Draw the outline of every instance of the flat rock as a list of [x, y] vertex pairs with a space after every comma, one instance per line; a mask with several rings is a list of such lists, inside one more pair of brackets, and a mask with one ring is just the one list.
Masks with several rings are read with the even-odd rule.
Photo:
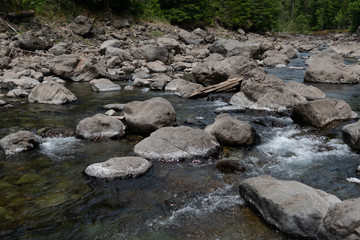
[[163, 127], [152, 133], [151, 135], [135, 145], [134, 151], [136, 154], [149, 160], [166, 161], [193, 160], [196, 159], [207, 159], [217, 155], [220, 150], [220, 145], [212, 135], [202, 130], [183, 126], [178, 127]]
[[104, 92], [113, 91], [117, 91], [121, 90], [121, 89], [120, 85], [116, 84], [114, 84], [111, 80], [103, 78], [101, 79], [97, 79], [90, 81], [92, 88], [95, 92]]
[[115, 157], [117, 158], [112, 158], [104, 162], [92, 164], [85, 169], [85, 173], [90, 176], [98, 178], [107, 179], [121, 178], [132, 177], [136, 177], [146, 172], [152, 165], [152, 163], [143, 158], [139, 157]]
[[88, 117], [80, 121], [76, 128], [76, 135], [81, 138], [89, 139], [94, 140], [103, 140], [111, 138], [115, 138], [122, 137], [125, 133], [126, 126], [119, 120], [115, 118], [108, 116], [104, 114], [97, 114], [91, 117]]
[[64, 86], [56, 82], [52, 81], [48, 82], [44, 82], [36, 86], [31, 92], [28, 98], [29, 102], [31, 103], [35, 103], [35, 102], [39, 103], [54, 104], [58, 105], [68, 103], [75, 102], [73, 101], [77, 100], [76, 96], [69, 90]]
[[258, 43], [253, 42], [249, 41], [245, 42], [241, 42], [237, 40], [229, 39], [220, 39], [216, 41], [215, 41], [210, 48], [210, 53], [217, 53], [222, 55], [225, 57], [235, 56], [239, 55], [243, 55], [248, 57], [253, 56], [258, 54], [260, 50], [260, 44]]
[[151, 62], [147, 63], [147, 68], [152, 72], [159, 73], [168, 71], [167, 70], [167, 69], [163, 62], [159, 61], [154, 61], [156, 62]]
[[240, 184], [240, 194], [246, 199], [248, 203], [255, 207], [266, 221], [270, 224], [275, 226], [282, 231], [288, 234], [306, 237], [315, 238], [321, 223], [330, 208], [337, 203], [342, 202], [337, 197], [320, 190], [316, 189], [295, 181], [286, 181], [278, 180], [267, 175], [247, 179]]
[[184, 80], [185, 79], [175, 79], [166, 85], [165, 90], [168, 91], [174, 91], [176, 92], [178, 96], [185, 97], [191, 96], [190, 95], [203, 87], [201, 84], [192, 83], [192, 82]]
[[5, 153], [5, 154], [9, 155], [17, 153], [28, 150], [34, 149], [39, 143], [35, 135], [32, 133], [28, 131], [21, 131], [8, 135], [0, 140], [0, 147]]

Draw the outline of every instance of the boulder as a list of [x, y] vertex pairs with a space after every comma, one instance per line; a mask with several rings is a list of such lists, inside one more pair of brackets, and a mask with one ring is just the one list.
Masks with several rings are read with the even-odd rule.
[[331, 50], [321, 52], [318, 56], [315, 56], [305, 73], [304, 80], [310, 82], [327, 83], [331, 83], [350, 84], [359, 83], [360, 79], [360, 76], [352, 71], [352, 70], [349, 66], [345, 65], [343, 61], [341, 56], [337, 53]]
[[342, 132], [344, 140], [350, 147], [352, 149], [356, 151], [360, 152], [360, 121], [358, 121], [358, 122], [344, 126], [342, 129]]
[[7, 78], [6, 78], [2, 81], [0, 81], [0, 88], [5, 89], [13, 89], [17, 88], [24, 89], [31, 89], [38, 85], [39, 83], [40, 82], [35, 79], [27, 77], [23, 77], [19, 79]]
[[167, 70], [167, 69], [163, 62], [159, 61], [154, 61], [156, 62], [150, 62], [146, 64], [148, 65], [146, 65], [148, 69], [152, 72], [159, 73], [166, 72]]
[[235, 173], [242, 172], [246, 171], [246, 167], [242, 163], [241, 161], [233, 160], [222, 160], [218, 162], [217, 162], [215, 166], [218, 170], [224, 173]]
[[51, 45], [42, 39], [33, 35], [33, 33], [29, 32], [21, 35], [19, 39], [19, 45], [22, 49], [31, 51], [40, 50], [46, 50], [50, 48], [51, 46]]
[[164, 46], [148, 45], [144, 45], [146, 46], [142, 46], [134, 51], [133, 53], [134, 57], [139, 59], [143, 58], [147, 60], [148, 62], [152, 62], [157, 60], [161, 61], [166, 64], [172, 62], [172, 58], [170, 52], [170, 50]]
[[265, 66], [270, 67], [274, 67], [280, 64], [286, 65], [289, 61], [289, 57], [285, 54], [281, 52], [273, 50], [268, 50], [270, 51], [265, 52], [263, 56], [264, 57], [263, 62]]
[[336, 240], [353, 240], [360, 239], [360, 197], [355, 199], [350, 199], [334, 205], [330, 207], [320, 227], [317, 235], [317, 239], [322, 240], [329, 240], [327, 239]]
[[175, 39], [173, 38], [165, 37], [161, 37], [157, 39], [157, 43], [161, 46], [163, 46], [167, 48], [167, 49], [174, 50], [176, 54], [180, 53], [181, 49], [180, 43]]
[[14, 89], [10, 91], [9, 91], [6, 96], [9, 98], [24, 98], [28, 97], [29, 93], [27, 91], [20, 89]]
[[165, 90], [168, 91], [175, 91], [177, 95], [183, 97], [187, 97], [198, 90], [203, 87], [202, 85], [190, 82], [183, 79], [175, 79], [166, 85]]
[[111, 80], [103, 78], [101, 79], [97, 79], [90, 81], [91, 86], [94, 91], [99, 92], [117, 91], [121, 90], [121, 89], [120, 85], [116, 84], [114, 84]]
[[38, 102], [36, 103], [56, 104], [56, 105], [74, 102], [77, 99], [75, 95], [70, 91], [62, 85], [56, 82], [52, 81], [48, 82], [44, 82], [36, 86], [31, 92], [28, 98], [29, 102], [32, 103]]
[[85, 169], [85, 173], [90, 176], [103, 179], [108, 179], [113, 180], [111, 179], [117, 178], [136, 177], [145, 173], [152, 165], [152, 163], [145, 159], [140, 157], [115, 157], [117, 158], [112, 158], [104, 162], [92, 164]]
[[66, 42], [62, 42], [58, 43], [48, 50], [48, 51], [56, 56], [62, 55], [65, 54], [70, 54], [71, 52], [69, 48], [69, 44]]
[[81, 138], [89, 139], [94, 140], [99, 140], [97, 139], [103, 140], [111, 138], [116, 138], [124, 136], [126, 127], [121, 121], [115, 118], [108, 116], [104, 114], [97, 114], [91, 117], [88, 117], [80, 121], [76, 128], [76, 135]]
[[267, 175], [247, 179], [240, 184], [240, 194], [246, 199], [248, 203], [255, 207], [266, 221], [270, 224], [275, 226], [282, 231], [288, 234], [311, 238], [315, 238], [319, 227], [329, 208], [335, 204], [342, 202], [337, 197], [320, 190], [315, 189], [296, 181], [288, 181], [278, 180]]
[[315, 87], [310, 85], [310, 86], [305, 85], [296, 81], [288, 81], [287, 83], [286, 81], [286, 86], [290, 88], [295, 92], [299, 93], [301, 95], [307, 99], [305, 100], [311, 101], [325, 98], [326, 96], [326, 94], [324, 93], [319, 89]]
[[124, 106], [123, 113], [126, 123], [128, 127], [131, 132], [143, 135], [147, 135], [156, 130], [163, 127], [169, 126], [173, 126], [176, 121], [176, 113], [173, 107], [170, 102], [160, 97], [156, 97], [143, 101], [135, 101], [128, 103]]
[[[131, 55], [126, 51], [122, 49], [116, 47], [108, 46], [105, 50], [105, 56], [108, 60], [108, 63], [110, 60], [108, 59], [112, 59], [117, 58], [117, 59], [119, 62], [128, 61], [132, 61], [133, 59]], [[113, 59], [112, 61], [114, 61]]]
[[114, 109], [112, 110], [118, 111], [122, 111], [125, 105], [126, 104], [114, 103], [112, 104], [108, 104], [103, 106], [102, 108], [109, 110]]
[[197, 63], [197, 65], [193, 68], [192, 72], [196, 81], [206, 86], [213, 85], [227, 80], [231, 78], [237, 78], [245, 75], [253, 69], [257, 67], [257, 63], [253, 60], [247, 57], [241, 56], [236, 56], [225, 58], [218, 54], [212, 54], [201, 62]]
[[204, 44], [205, 43], [204, 39], [200, 36], [194, 33], [186, 31], [187, 30], [180, 29], [178, 33], [179, 39], [185, 43], [189, 45], [191, 44], [196, 45]]
[[151, 134], [151, 135], [135, 145], [134, 150], [136, 154], [149, 160], [166, 161], [194, 160], [197, 159], [207, 159], [218, 154], [220, 145], [212, 135], [202, 130], [183, 126], [178, 127], [166, 127], [159, 129]]
[[40, 143], [34, 134], [28, 131], [20, 131], [9, 135], [5, 137], [0, 140], [0, 147], [5, 153], [5, 154], [9, 155], [17, 153], [24, 151], [33, 149]]
[[224, 57], [228, 57], [242, 55], [248, 57], [252, 57], [256, 56], [260, 54], [260, 45], [261, 44], [248, 41], [246, 42], [241, 42], [237, 40], [229, 39], [220, 39], [216, 41], [215, 41], [210, 48], [210, 53], [215, 53], [223, 55]]
[[110, 47], [117, 48], [121, 48], [123, 44], [121, 41], [117, 40], [108, 40], [104, 42], [103, 42], [101, 46], [100, 45], [99, 53], [102, 55], [104, 55], [106, 51], [107, 48]]
[[73, 33], [84, 37], [87, 37], [91, 35], [91, 31], [93, 26], [92, 24], [92, 20], [87, 17], [80, 15], [75, 18], [75, 20], [69, 26]]
[[260, 142], [260, 136], [256, 132], [254, 128], [249, 124], [245, 122], [239, 120], [227, 114], [221, 114], [216, 117], [215, 122], [211, 125], [207, 126], [204, 131], [209, 133], [213, 135], [221, 145], [236, 146], [249, 146], [254, 145]]
[[320, 128], [322, 128], [331, 123], [335, 121], [347, 120], [357, 118], [357, 114], [352, 111], [351, 108], [345, 101], [337, 99], [322, 99], [314, 101], [296, 104], [292, 109], [291, 117], [294, 122], [303, 125], [308, 125]]

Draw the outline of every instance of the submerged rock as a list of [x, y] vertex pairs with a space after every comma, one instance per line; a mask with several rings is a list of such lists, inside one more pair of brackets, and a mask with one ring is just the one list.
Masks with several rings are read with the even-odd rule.
[[92, 164], [85, 169], [85, 173], [90, 176], [94, 177], [99, 178], [113, 179], [118, 177], [122, 178], [129, 177], [136, 177], [146, 172], [152, 165], [152, 163], [143, 158], [139, 157], [115, 157], [117, 158], [112, 158], [104, 162]]
[[119, 120], [115, 118], [108, 116], [104, 114], [96, 114], [96, 115], [84, 119], [80, 121], [76, 128], [76, 135], [81, 138], [96, 140], [103, 140], [111, 138], [115, 138], [123, 136], [125, 133], [126, 126]]
[[220, 150], [220, 145], [212, 135], [202, 130], [183, 126], [178, 127], [164, 127], [152, 133], [151, 135], [135, 145], [134, 151], [136, 154], [149, 160], [166, 161], [193, 160], [196, 159], [206, 159], [217, 155]]
[[360, 121], [358, 121], [358, 122], [344, 126], [342, 130], [343, 137], [346, 143], [354, 150], [360, 152]]
[[163, 127], [170, 126], [174, 126], [176, 119], [176, 113], [173, 107], [170, 102], [160, 97], [155, 97], [142, 102], [138, 101], [135, 101], [128, 103], [124, 106], [123, 113], [127, 125], [130, 131], [134, 133], [140, 134], [147, 135], [156, 130]]
[[334, 204], [342, 202], [337, 197], [320, 190], [316, 189], [295, 181], [286, 181], [278, 180], [267, 175], [247, 179], [240, 184], [240, 193], [247, 201], [257, 209], [265, 220], [287, 234], [295, 235], [305, 237], [315, 238], [319, 227], [328, 211]]
[[224, 173], [231, 173], [242, 172], [246, 171], [246, 167], [240, 161], [234, 160], [222, 160], [218, 162], [215, 167], [220, 171]]
[[17, 153], [28, 150], [34, 149], [39, 143], [35, 135], [32, 133], [28, 131], [19, 131], [19, 132], [11, 134], [5, 137], [0, 140], [0, 148], [8, 155]]
[[48, 81], [50, 82], [45, 82], [38, 85], [32, 90], [28, 98], [29, 102], [33, 103], [37, 102], [38, 103], [55, 104], [57, 105], [74, 102], [76, 100], [77, 100], [76, 96], [70, 91], [62, 85], [53, 81]]
[[319, 100], [297, 104], [292, 108], [292, 112], [291, 117], [294, 122], [303, 125], [308, 125], [316, 127], [322, 128], [331, 123], [335, 121], [348, 120], [358, 118], [357, 114], [352, 111], [351, 108], [345, 101], [337, 99], [321, 99]]
[[239, 120], [227, 114], [222, 114], [217, 116], [214, 123], [210, 125], [205, 128], [205, 132], [212, 134], [216, 138], [219, 143], [223, 145], [236, 146], [247, 146], [254, 145], [260, 142], [260, 136], [256, 132], [254, 128], [249, 124]]
[[360, 198], [355, 199], [350, 199], [334, 205], [329, 208], [328, 212], [321, 225], [319, 231], [317, 235], [317, 239], [322, 240], [329, 240], [327, 239], [336, 240], [351, 240], [360, 239]]

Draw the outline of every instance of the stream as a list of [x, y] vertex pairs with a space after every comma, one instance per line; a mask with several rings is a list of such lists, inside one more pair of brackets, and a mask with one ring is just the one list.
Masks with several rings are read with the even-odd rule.
[[[247, 112], [230, 114], [241, 120], [249, 121], [262, 138], [262, 144], [249, 148], [237, 148], [223, 147], [223, 158], [243, 161], [247, 169], [245, 173], [225, 174], [216, 169], [213, 161], [203, 163], [191, 162], [153, 162], [153, 167], [144, 175], [135, 179], [98, 180], [85, 175], [84, 170], [89, 164], [105, 161], [113, 157], [134, 155], [133, 148], [143, 137], [130, 134], [118, 140], [94, 142], [68, 137], [45, 138], [38, 149], [0, 158], [0, 239], [132, 239], [211, 239], [282, 240], [295, 238], [282, 234], [262, 220], [258, 213], [248, 207], [238, 193], [239, 183], [246, 178], [267, 173], [276, 178], [296, 180], [335, 195], [341, 199], [360, 197], [360, 186], [346, 181], [347, 177], [356, 177], [355, 170], [360, 163], [360, 158], [342, 140], [341, 129], [344, 124], [328, 131], [295, 125], [289, 117], [271, 115], [265, 112]], [[21, 100], [11, 100], [15, 108], [1, 108], [0, 137], [21, 130], [38, 131], [43, 128], [52, 127], [73, 131], [80, 120], [106, 110], [100, 107], [112, 103], [125, 103], [136, 100], [145, 100], [158, 95], [170, 101], [176, 110], [178, 124], [203, 128], [214, 121], [216, 108], [227, 105], [223, 102], [204, 99], [189, 100], [177, 97], [174, 93], [150, 91], [143, 89], [106, 93], [94, 93], [88, 83], [66, 83], [66, 87], [79, 98], [75, 103], [59, 106], [26, 103]], [[340, 85], [312, 84], [326, 93], [327, 97], [341, 99], [349, 103], [355, 112], [360, 113], [360, 85]], [[286, 67], [267, 69], [268, 72], [276, 75], [285, 81], [303, 81], [305, 66], [303, 57], [310, 54], [302, 53]], [[121, 82], [123, 88], [131, 82]], [[228, 97], [232, 94], [221, 94]]]

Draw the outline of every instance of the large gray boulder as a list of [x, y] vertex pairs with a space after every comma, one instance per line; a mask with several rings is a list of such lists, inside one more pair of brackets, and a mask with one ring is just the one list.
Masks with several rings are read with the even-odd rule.
[[351, 148], [352, 149], [359, 152], [360, 150], [360, 121], [358, 121], [358, 122], [344, 126], [342, 130], [343, 137], [345, 141]]
[[335, 121], [349, 120], [351, 119], [358, 118], [357, 114], [352, 111], [351, 108], [345, 101], [337, 99], [322, 99], [313, 101], [310, 102], [300, 103], [293, 106], [292, 111], [291, 117], [294, 122], [303, 125], [308, 125], [320, 128], [322, 128], [331, 123]]
[[183, 97], [189, 97], [191, 94], [200, 89], [204, 87], [200, 84], [193, 83], [189, 81], [187, 81], [183, 79], [175, 79], [166, 85], [165, 90], [168, 91], [175, 91], [178, 96]]
[[117, 158], [112, 158], [104, 162], [92, 164], [85, 169], [85, 173], [90, 176], [98, 178], [107, 179], [121, 178], [132, 177], [136, 177], [146, 172], [153, 164], [147, 160], [143, 158], [137, 157], [115, 157]]
[[214, 156], [218, 154], [220, 145], [212, 135], [202, 130], [183, 126], [178, 127], [164, 127], [152, 133], [151, 135], [135, 145], [134, 152], [140, 156], [150, 160], [165, 161], [178, 161], [183, 160], [206, 159]]
[[328, 212], [321, 225], [318, 232], [317, 239], [322, 240], [355, 240], [360, 239], [360, 197], [355, 199], [350, 199], [334, 205], [329, 208]]
[[224, 145], [233, 146], [249, 146], [254, 145], [260, 142], [260, 136], [256, 132], [254, 128], [249, 124], [245, 122], [239, 120], [227, 114], [219, 114], [216, 118], [214, 123], [206, 127], [204, 131], [209, 133], [213, 135], [217, 140], [220, 144]]
[[122, 137], [125, 133], [126, 126], [119, 120], [115, 118], [108, 116], [104, 114], [97, 114], [91, 117], [88, 117], [80, 121], [76, 128], [76, 135], [81, 138], [89, 139], [94, 140], [99, 140], [97, 139], [103, 140], [111, 138], [115, 138]]
[[210, 53], [215, 53], [223, 55], [225, 57], [227, 57], [241, 55], [249, 57], [253, 57], [254, 56], [259, 55], [261, 49], [260, 47], [260, 43], [249, 42], [249, 41], [245, 42], [241, 42], [237, 40], [229, 39], [220, 39], [216, 41], [215, 41], [210, 48]]
[[116, 48], [120, 48], [124, 45], [123, 44], [121, 41], [117, 40], [108, 40], [104, 42], [103, 42], [101, 46], [100, 45], [99, 53], [102, 55], [104, 55], [106, 51], [107, 48], [110, 47]]
[[38, 146], [39, 142], [35, 135], [32, 133], [28, 131], [20, 131], [6, 136], [0, 140], [0, 148], [4, 151], [6, 155], [9, 155], [17, 153], [24, 151], [33, 149], [37, 146]]
[[50, 82], [44, 82], [36, 86], [31, 92], [28, 98], [29, 102], [31, 103], [35, 103], [35, 102], [39, 103], [54, 104], [58, 105], [68, 103], [74, 102], [77, 99], [75, 95], [69, 90], [62, 85], [58, 83], [53, 81], [48, 81]]
[[141, 58], [147, 60], [148, 62], [152, 62], [157, 60], [161, 61], [166, 64], [168, 64], [172, 62], [172, 55], [170, 54], [170, 50], [166, 47], [164, 46], [148, 45], [144, 45], [146, 46], [142, 46], [139, 48], [134, 50], [132, 55], [136, 58]]
[[20, 48], [31, 51], [40, 50], [46, 50], [50, 48], [51, 46], [49, 43], [42, 39], [33, 35], [33, 33], [29, 32], [21, 35], [19, 39], [19, 44]]
[[124, 106], [123, 113], [127, 125], [130, 131], [138, 134], [147, 135], [156, 130], [160, 128], [174, 125], [176, 120], [176, 114], [175, 110], [170, 102], [160, 97], [156, 97], [143, 101], [135, 101], [128, 103]]
[[360, 79], [360, 76], [352, 71], [352, 69], [344, 63], [342, 57], [337, 53], [332, 50], [322, 51], [318, 56], [314, 56], [313, 60], [308, 68], [305, 73], [304, 80], [310, 82], [327, 83], [331, 83], [350, 84], [359, 83]]
[[263, 60], [264, 65], [268, 67], [275, 67], [280, 64], [285, 65], [289, 62], [289, 58], [286, 54], [279, 51], [273, 50], [269, 50], [263, 54], [264, 59]]
[[243, 56], [234, 56], [227, 58], [225, 58], [219, 54], [212, 54], [201, 62], [197, 63], [197, 65], [193, 68], [192, 72], [196, 81], [206, 86], [216, 84], [228, 80], [228, 79], [240, 77], [245, 75], [253, 69], [257, 67], [257, 63], [253, 60], [247, 57]]
[[121, 89], [120, 85], [113, 83], [112, 81], [108, 79], [103, 78], [101, 79], [95, 79], [91, 81], [90, 82], [91, 85], [93, 90], [97, 92], [102, 92], [117, 91], [121, 90]]
[[335, 204], [342, 202], [337, 197], [320, 190], [316, 189], [295, 181], [286, 181], [278, 180], [267, 175], [247, 179], [241, 183], [239, 189], [242, 196], [246, 199], [248, 203], [255, 207], [266, 221], [270, 224], [275, 226], [282, 231], [288, 234], [311, 238], [315, 238], [319, 227], [329, 208]]
[[295, 81], [288, 81], [287, 83], [286, 81], [286, 86], [290, 88], [295, 92], [300, 94], [301, 95], [307, 99], [305, 100], [311, 101], [326, 98], [326, 94], [321, 91], [320, 89], [310, 85], [308, 86], [299, 82]]
[[86, 37], [90, 36], [93, 25], [92, 26], [92, 21], [90, 18], [80, 15], [75, 18], [75, 20], [69, 26], [69, 27], [72, 31], [74, 33], [81, 36]]

